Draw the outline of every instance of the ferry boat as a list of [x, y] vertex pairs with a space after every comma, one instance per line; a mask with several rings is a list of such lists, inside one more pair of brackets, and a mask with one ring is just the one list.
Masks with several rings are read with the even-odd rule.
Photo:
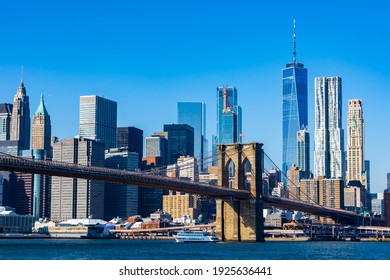
[[175, 236], [176, 243], [177, 242], [218, 242], [219, 240], [217, 236], [211, 234], [210, 232], [206, 231], [198, 231], [184, 230], [180, 230]]

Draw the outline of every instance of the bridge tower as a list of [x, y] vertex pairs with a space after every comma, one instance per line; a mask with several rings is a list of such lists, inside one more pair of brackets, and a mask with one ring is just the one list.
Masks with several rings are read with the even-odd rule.
[[217, 231], [223, 241], [264, 241], [263, 201], [262, 196], [263, 191], [262, 179], [264, 156], [262, 148], [263, 144], [258, 143], [242, 144], [237, 143], [233, 144], [224, 144], [218, 145], [218, 185], [230, 188], [249, 190], [252, 197], [248, 200], [240, 200], [233, 198], [229, 198], [217, 199]]

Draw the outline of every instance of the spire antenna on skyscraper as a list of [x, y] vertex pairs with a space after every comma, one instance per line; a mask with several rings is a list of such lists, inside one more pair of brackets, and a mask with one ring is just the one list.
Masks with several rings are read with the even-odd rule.
[[296, 64], [296, 22], [294, 18], [293, 25], [293, 63]]

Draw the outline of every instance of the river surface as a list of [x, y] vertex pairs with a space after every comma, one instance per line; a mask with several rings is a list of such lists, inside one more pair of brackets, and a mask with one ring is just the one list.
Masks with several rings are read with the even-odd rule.
[[390, 260], [390, 242], [297, 242], [277, 241], [257, 243], [233, 242], [205, 243], [198, 244], [190, 243], [177, 243], [173, 240], [101, 240], [79, 239], [2, 239], [0, 243], [0, 260]]

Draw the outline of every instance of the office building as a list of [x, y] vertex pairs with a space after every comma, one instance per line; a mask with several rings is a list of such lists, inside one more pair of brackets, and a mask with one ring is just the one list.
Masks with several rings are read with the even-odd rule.
[[307, 129], [302, 129], [297, 132], [297, 165], [300, 170], [304, 172], [303, 177], [304, 178], [306, 179], [310, 177], [310, 138], [309, 133]]
[[134, 152], [138, 154], [138, 167], [142, 161], [143, 153], [143, 130], [140, 129], [135, 127], [118, 127], [117, 130], [117, 147], [120, 148], [127, 148], [129, 152]]
[[217, 135], [216, 144], [221, 144], [242, 143], [242, 111], [240, 107], [237, 102], [237, 90], [235, 87], [227, 86], [218, 86], [217, 89]]
[[194, 154], [199, 164], [200, 171], [203, 171], [207, 169], [207, 162], [203, 162], [204, 157], [207, 157], [206, 153], [207, 151], [206, 128], [206, 106], [204, 103], [196, 102], [178, 102], [178, 118], [177, 120], [178, 124], [187, 124], [194, 128]]
[[0, 141], [10, 140], [11, 123], [12, 109], [13, 105], [11, 104], [4, 103], [0, 104]]
[[17, 90], [16, 94], [14, 97], [14, 101], [12, 110], [11, 123], [11, 129], [10, 140], [17, 140], [21, 141], [23, 150], [27, 150], [30, 149], [30, 117], [29, 102], [29, 98], [26, 94], [26, 90], [24, 86], [23, 81], [21, 81], [20, 85]]
[[302, 63], [297, 63], [296, 48], [296, 38], [295, 19], [294, 24], [293, 42], [294, 44], [292, 62], [288, 63], [282, 71], [282, 92], [283, 96], [282, 111], [283, 115], [282, 119], [283, 123], [282, 128], [282, 173], [286, 176], [283, 176], [283, 183], [288, 184], [286, 180], [287, 173], [293, 164], [297, 164], [297, 132], [308, 127], [308, 104], [307, 81], [307, 70]]
[[[102, 219], [104, 216], [104, 182], [76, 178], [72, 178], [52, 176], [51, 201], [51, 220], [56, 221], [62, 221], [70, 219], [81, 219], [91, 217], [95, 219]], [[97, 142], [93, 140], [80, 138], [67, 138], [53, 144], [53, 161], [59, 161], [90, 166], [104, 167], [104, 154], [105, 146], [103, 142]]]
[[168, 138], [167, 160], [167, 164], [171, 164], [176, 163], [178, 158], [181, 156], [194, 156], [194, 129], [190, 126], [186, 124], [164, 124], [164, 132], [167, 132]]
[[165, 164], [167, 160], [167, 149], [168, 141], [166, 137], [159, 135], [153, 135], [153, 136], [145, 138], [146, 147], [145, 148], [145, 158], [160, 158], [159, 163], [160, 161], [160, 165], [165, 165]]
[[79, 136], [82, 138], [94, 140], [98, 142], [103, 142], [105, 145], [105, 149], [115, 148], [117, 144], [117, 103], [108, 99], [94, 95], [88, 96], [80, 96], [80, 107], [79, 130]]
[[325, 178], [344, 179], [344, 132], [342, 128], [342, 81], [340, 77], [319, 77], [315, 79], [315, 140], [314, 163], [314, 175], [317, 179], [320, 176], [325, 176]]
[[32, 143], [31, 148], [34, 150], [44, 150], [47, 157], [50, 158], [52, 157], [51, 152], [51, 123], [50, 116], [47, 111], [45, 106], [44, 101], [43, 95], [41, 95], [40, 103], [33, 117], [32, 126]]
[[197, 182], [199, 181], [199, 177], [198, 166], [196, 158], [187, 156], [187, 157], [182, 156], [178, 158], [177, 163], [178, 172], [179, 178]]
[[362, 182], [362, 176], [364, 172], [365, 163], [364, 160], [364, 122], [362, 106], [362, 100], [354, 99], [348, 101], [348, 133], [347, 156], [347, 182], [353, 180]]
[[[110, 220], [115, 217], [127, 218], [138, 214], [138, 187], [133, 185], [125, 185], [106, 182], [105, 185], [105, 198], [104, 205], [105, 209], [104, 214], [105, 220]], [[125, 148], [112, 148], [105, 152], [105, 167], [108, 168], [123, 170], [134, 171], [138, 168], [138, 153], [130, 152]]]

